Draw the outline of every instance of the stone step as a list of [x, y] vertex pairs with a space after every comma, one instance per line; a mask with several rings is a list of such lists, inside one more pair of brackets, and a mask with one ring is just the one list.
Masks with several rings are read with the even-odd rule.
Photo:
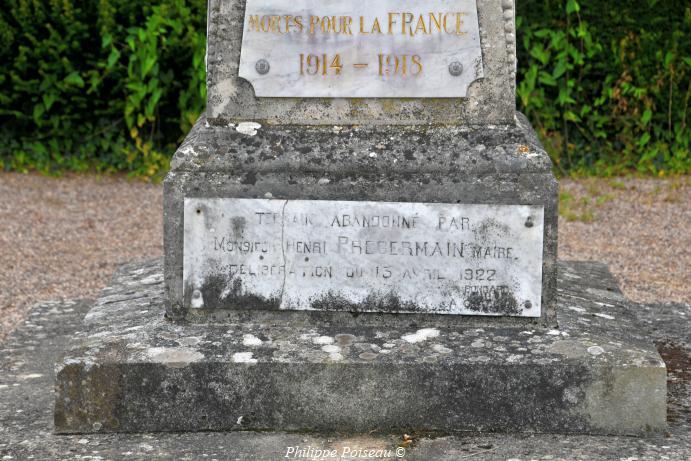
[[162, 274], [160, 264], [129, 265], [122, 268], [86, 317], [83, 331], [75, 335], [72, 346], [58, 372], [54, 429], [59, 433], [100, 432], [264, 430], [365, 432], [403, 430], [443, 432], [474, 431], [638, 434], [666, 428], [666, 368], [655, 348], [634, 334], [635, 323], [628, 304], [604, 266], [592, 263], [560, 263], [558, 311], [559, 329], [518, 329], [509, 327], [411, 326], [410, 316], [395, 315], [385, 324], [291, 323], [283, 316], [272, 321], [267, 312], [260, 323], [176, 323], [164, 319]]

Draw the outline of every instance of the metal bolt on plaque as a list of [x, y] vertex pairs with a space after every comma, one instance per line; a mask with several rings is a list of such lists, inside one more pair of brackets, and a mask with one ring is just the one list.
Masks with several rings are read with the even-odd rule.
[[258, 73], [263, 75], [268, 73], [270, 69], [270, 65], [268, 61], [264, 59], [261, 59], [256, 62], [255, 68]]
[[449, 71], [452, 76], [459, 76], [462, 74], [463, 70], [463, 66], [460, 62], [456, 61], [455, 61], [449, 64]]

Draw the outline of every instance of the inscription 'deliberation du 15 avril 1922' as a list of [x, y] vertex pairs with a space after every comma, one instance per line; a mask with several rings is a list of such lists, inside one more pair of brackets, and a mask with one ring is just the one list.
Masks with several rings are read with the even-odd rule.
[[312, 309], [502, 315], [540, 316], [543, 207], [517, 205], [480, 205], [253, 199], [189, 199], [185, 201], [184, 262], [184, 286], [190, 307], [231, 307], [237, 303], [264, 304], [269, 308], [308, 310]]

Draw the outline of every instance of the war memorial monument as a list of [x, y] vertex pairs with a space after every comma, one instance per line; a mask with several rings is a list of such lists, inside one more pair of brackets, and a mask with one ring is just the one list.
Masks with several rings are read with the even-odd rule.
[[210, 0], [208, 15], [208, 108], [176, 153], [164, 186], [165, 263], [124, 265], [91, 309], [57, 373], [54, 429], [59, 433], [179, 431], [336, 431], [535, 432], [633, 434], [660, 431], [666, 427], [666, 367], [653, 345], [630, 336], [622, 295], [603, 266], [557, 262], [558, 189], [551, 162], [526, 118], [515, 110], [516, 48], [514, 2], [510, 0], [320, 0]]

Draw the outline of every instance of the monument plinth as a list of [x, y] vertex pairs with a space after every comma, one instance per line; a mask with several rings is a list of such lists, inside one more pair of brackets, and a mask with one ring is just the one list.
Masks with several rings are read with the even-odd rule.
[[628, 342], [622, 326], [604, 322], [601, 309], [623, 312], [620, 296], [605, 271], [570, 266], [557, 287], [557, 185], [550, 160], [525, 117], [515, 111], [515, 36], [513, 1], [458, 0], [357, 2], [351, 1], [209, 0], [208, 109], [176, 153], [164, 185], [165, 265], [132, 267], [120, 273], [85, 320], [92, 333], [78, 336], [58, 375], [56, 403], [57, 432], [245, 429], [353, 431], [388, 430], [478, 431], [482, 430], [639, 433], [664, 427], [665, 371], [653, 347]]
[[171, 319], [215, 317], [218, 309], [295, 310], [437, 314], [515, 318], [515, 322], [554, 326], [557, 190], [549, 159], [529, 125], [514, 109], [515, 43], [512, 3], [455, 0], [380, 2], [368, 9], [356, 2], [252, 1], [209, 2], [208, 112], [177, 153], [166, 181], [166, 273]]
[[269, 310], [292, 309], [326, 311], [464, 314], [462, 318], [447, 321], [483, 323], [477, 316], [505, 317], [501, 321], [554, 325], [557, 190], [549, 159], [522, 116], [516, 126], [484, 128], [411, 126], [401, 127], [263, 126], [252, 135], [200, 122], [175, 157], [165, 185], [166, 235], [166, 281], [170, 298], [169, 316], [203, 321], [205, 316], [218, 316], [218, 310]]

